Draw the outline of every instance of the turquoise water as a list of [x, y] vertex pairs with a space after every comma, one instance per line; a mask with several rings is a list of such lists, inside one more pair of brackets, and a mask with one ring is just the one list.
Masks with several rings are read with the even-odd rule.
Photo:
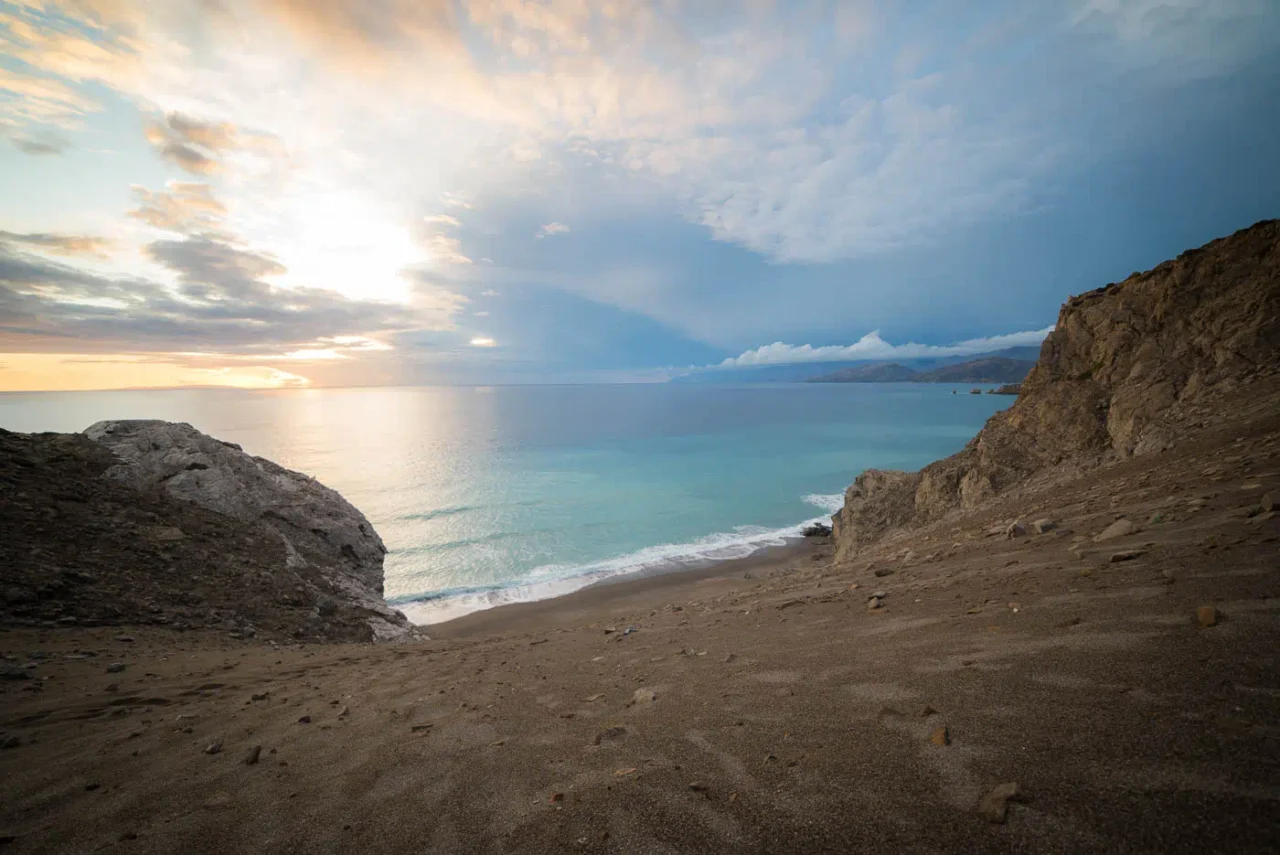
[[801, 524], [837, 510], [843, 490], [866, 467], [915, 469], [963, 447], [989, 416], [1013, 400], [1003, 396], [952, 395], [952, 387], [921, 384], [789, 385], [738, 387], [659, 385], [519, 387], [424, 387], [266, 391], [196, 390], [0, 395], [0, 427], [21, 431], [75, 431], [106, 418], [158, 418], [181, 421], [319, 479], [342, 493], [372, 521], [390, 550], [386, 569], [387, 598], [419, 622], [430, 623], [494, 605], [559, 595], [604, 578], [744, 556], [795, 537]]

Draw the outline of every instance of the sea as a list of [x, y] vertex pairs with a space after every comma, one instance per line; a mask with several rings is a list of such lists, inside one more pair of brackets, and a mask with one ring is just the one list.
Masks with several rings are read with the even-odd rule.
[[1014, 399], [938, 384], [790, 384], [739, 386], [665, 384], [252, 390], [216, 389], [0, 394], [0, 427], [18, 432], [78, 431], [101, 419], [162, 419], [188, 422], [200, 430], [312, 476], [339, 491], [370, 519], [389, 549], [384, 573], [387, 600], [417, 623], [433, 624], [497, 605], [559, 596], [603, 580], [703, 566], [794, 541], [803, 526], [838, 511], [844, 489], [866, 468], [915, 469], [964, 447], [989, 417]]

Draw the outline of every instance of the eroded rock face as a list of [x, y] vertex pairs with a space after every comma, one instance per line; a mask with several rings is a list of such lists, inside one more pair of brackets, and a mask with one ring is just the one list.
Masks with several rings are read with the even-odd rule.
[[284, 544], [286, 569], [317, 569], [350, 603], [368, 611], [370, 626], [376, 639], [387, 640], [406, 634], [409, 624], [402, 614], [387, 607], [382, 597], [385, 546], [367, 519], [338, 493], [306, 475], [243, 452], [240, 447], [203, 434], [188, 424], [149, 420], [99, 422], [86, 429], [85, 436], [111, 451], [119, 461], [107, 470], [106, 477], [139, 490], [161, 489], [171, 496], [273, 533]]
[[1182, 409], [1212, 393], [1224, 392], [1280, 367], [1280, 220], [1260, 223], [1186, 253], [1151, 270], [1068, 300], [1012, 408], [993, 416], [963, 451], [914, 473], [865, 472], [848, 491], [844, 508], [833, 517], [838, 559], [850, 557], [858, 547], [903, 524], [934, 519], [956, 508], [970, 508], [1043, 470], [1066, 463], [1083, 466], [1162, 450], [1178, 442]]

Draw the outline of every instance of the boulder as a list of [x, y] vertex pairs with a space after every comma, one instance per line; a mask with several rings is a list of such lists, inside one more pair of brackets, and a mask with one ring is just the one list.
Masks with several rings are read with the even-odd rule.
[[[138, 490], [162, 490], [168, 495], [267, 531], [280, 540], [285, 550], [284, 572], [304, 568], [318, 570], [347, 604], [366, 612], [372, 639], [384, 641], [406, 637], [413, 629], [403, 614], [389, 608], [383, 599], [383, 562], [387, 549], [369, 521], [338, 493], [310, 477], [246, 453], [237, 445], [205, 435], [188, 424], [149, 420], [97, 422], [83, 434], [111, 452], [117, 461], [104, 476]], [[166, 540], [182, 536], [175, 528], [157, 537]]]

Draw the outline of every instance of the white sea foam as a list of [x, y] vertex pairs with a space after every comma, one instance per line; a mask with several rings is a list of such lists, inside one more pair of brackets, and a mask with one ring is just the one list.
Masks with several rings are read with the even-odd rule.
[[512, 603], [537, 601], [564, 595], [610, 578], [646, 572], [661, 572], [705, 565], [712, 562], [743, 558], [770, 547], [782, 546], [801, 537], [802, 529], [816, 522], [823, 522], [843, 504], [843, 496], [812, 494], [804, 497], [805, 502], [823, 510], [827, 513], [788, 527], [772, 529], [755, 526], [739, 526], [732, 531], [708, 535], [689, 542], [657, 545], [608, 560], [584, 565], [553, 564], [535, 568], [522, 581], [504, 586], [445, 590], [430, 597], [394, 604], [416, 624], [433, 624], [451, 620], [470, 613]]

